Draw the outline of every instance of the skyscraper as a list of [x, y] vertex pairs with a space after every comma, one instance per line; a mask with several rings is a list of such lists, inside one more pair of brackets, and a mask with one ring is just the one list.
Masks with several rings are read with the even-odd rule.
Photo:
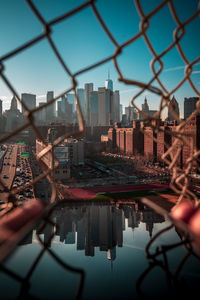
[[81, 108], [84, 119], [85, 119], [85, 92], [83, 88], [78, 88], [77, 91], [77, 96], [78, 96]]
[[2, 116], [2, 100], [0, 98], [0, 119]]
[[[45, 123], [46, 121], [46, 108], [42, 108], [37, 112], [38, 120], [40, 123]], [[46, 102], [40, 102], [39, 105], [39, 107], [43, 106]]]
[[191, 97], [187, 98], [184, 98], [184, 119], [186, 120], [196, 108], [196, 104], [199, 99], [198, 97]]
[[111, 107], [111, 90], [101, 87], [99, 88], [98, 89], [98, 125], [101, 126], [105, 126], [110, 125]]
[[[146, 97], [145, 96], [144, 103], [143, 105], [142, 103], [142, 112], [143, 112], [149, 116], [149, 117], [153, 117], [153, 115], [158, 111], [154, 110], [150, 110], [149, 107], [149, 105], [148, 105]], [[145, 117], [144, 116], [142, 113], [138, 113], [138, 119], [140, 120], [144, 120]]]
[[120, 103], [120, 121], [122, 121], [123, 107], [122, 103], [121, 105]]
[[94, 91], [90, 93], [90, 124], [93, 128], [93, 126], [98, 126], [98, 109], [99, 111], [98, 106], [98, 92], [96, 91]]
[[114, 117], [113, 122], [120, 122], [120, 95], [118, 90], [115, 90], [113, 93], [114, 109]]
[[60, 100], [58, 101], [57, 102], [57, 116], [59, 120], [59, 122], [62, 118], [62, 110], [61, 105], [62, 101]]
[[125, 107], [125, 113], [127, 116], [127, 120], [129, 124], [130, 122], [137, 119], [137, 113], [134, 107], [129, 105], [128, 107]]
[[149, 110], [149, 105], [148, 105], [146, 97], [145, 96], [144, 103], [143, 105], [142, 103], [142, 111], [148, 114]]
[[113, 82], [110, 78], [110, 74], [108, 70], [108, 78], [105, 82], [105, 88], [107, 89], [111, 89], [109, 90], [113, 91]]
[[90, 101], [89, 103], [90, 99], [90, 94], [93, 90], [93, 83], [86, 83], [84, 87], [85, 87], [85, 117], [86, 125], [89, 126], [90, 126]]
[[120, 98], [119, 91], [117, 90], [113, 92], [113, 82], [110, 78], [110, 74], [108, 70], [108, 78], [105, 82], [105, 89], [109, 91], [110, 91], [110, 122], [108, 122], [114, 124], [112, 123], [119, 122], [120, 120]]
[[[46, 110], [46, 114], [47, 122], [53, 122], [55, 117], [56, 108], [56, 104], [55, 102], [47, 106]], [[52, 91], [48, 91], [47, 94], [47, 102], [51, 101], [54, 97], [54, 92]]]
[[[179, 105], [177, 101], [174, 96], [173, 97], [170, 102], [169, 107], [173, 110], [175, 114], [179, 117]], [[177, 119], [171, 114], [169, 108], [168, 110], [168, 119], [169, 121], [173, 121]]]
[[73, 112], [74, 112], [76, 108], [75, 107], [75, 98], [73, 93], [69, 93], [65, 96], [67, 96], [68, 103], [72, 105], [72, 108]]
[[[29, 110], [34, 110], [32, 109], [36, 108], [36, 95], [27, 93], [22, 93], [21, 95], [21, 99], [24, 104], [26, 105]], [[25, 110], [23, 106], [22, 107], [22, 112], [24, 115], [25, 111]]]
[[57, 102], [57, 107], [58, 119], [66, 123], [72, 123], [73, 115], [73, 113], [72, 104], [69, 104], [67, 97], [68, 96], [63, 96], [60, 101]]
[[6, 121], [6, 131], [9, 132], [13, 131], [14, 130], [21, 125], [22, 125], [24, 120], [23, 115], [19, 110], [17, 107], [17, 100], [15, 96], [14, 95], [11, 101], [11, 104], [10, 109], [5, 111]]

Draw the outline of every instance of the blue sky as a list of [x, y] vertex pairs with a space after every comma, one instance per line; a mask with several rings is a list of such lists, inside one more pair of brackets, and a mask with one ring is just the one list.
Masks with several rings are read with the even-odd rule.
[[[52, 38], [65, 62], [72, 73], [76, 72], [101, 60], [106, 58], [114, 53], [115, 47], [101, 27], [91, 8], [87, 7], [80, 12], [52, 27]], [[5, 74], [19, 94], [24, 93], [35, 93], [38, 101], [44, 101], [47, 90], [53, 90], [56, 96], [71, 87], [71, 81], [59, 63], [46, 39], [44, 39], [26, 50], [4, 61]], [[33, 38], [42, 33], [43, 29], [41, 24], [27, 5], [24, 0], [0, 0], [0, 57]], [[139, 25], [140, 19], [133, 0], [97, 0], [96, 5], [103, 19], [119, 45], [123, 43], [139, 32]], [[124, 77], [145, 82], [149, 81], [153, 75], [149, 65], [153, 57], [143, 39], [140, 39], [123, 49], [122, 54], [117, 58], [120, 68]], [[76, 77], [80, 88], [87, 82], [93, 82], [95, 89], [104, 85], [109, 68], [114, 85], [114, 89], [120, 89], [121, 104], [128, 106], [130, 100], [139, 90], [135, 85], [128, 85], [118, 82], [118, 75], [112, 61], [107, 63]], [[173, 31], [177, 27], [171, 15], [168, 4], [150, 19], [150, 26], [147, 33], [156, 52], [161, 53], [173, 40]], [[164, 69], [160, 77], [167, 89], [171, 90], [184, 77], [184, 63], [175, 47], [163, 57]], [[35, 0], [33, 2], [47, 22], [85, 2], [77, 0]], [[191, 61], [198, 57], [200, 52], [200, 15], [186, 27], [185, 37], [181, 40], [181, 45], [187, 58]], [[173, 0], [179, 17], [183, 22], [197, 10], [198, 0]], [[174, 94], [180, 105], [182, 113], [184, 97], [197, 96], [187, 82]], [[146, 96], [151, 109], [158, 109], [159, 98], [154, 94], [147, 91], [135, 101], [140, 106]], [[3, 101], [3, 108], [7, 110], [12, 94], [0, 78], [0, 97]], [[141, 4], [146, 14], [163, 1], [157, 0], [142, 0]], [[191, 77], [197, 89], [200, 89], [200, 60], [193, 68], [193, 73]]]

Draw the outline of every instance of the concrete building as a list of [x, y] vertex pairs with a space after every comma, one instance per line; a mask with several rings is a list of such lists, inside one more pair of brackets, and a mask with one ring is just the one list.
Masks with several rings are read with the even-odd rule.
[[[55, 167], [55, 158], [59, 161], [59, 164], [57, 168], [53, 170], [52, 175], [54, 180], [64, 180], [70, 178], [70, 174], [69, 155], [68, 148], [61, 145], [62, 146], [54, 147], [54, 148], [53, 152], [55, 157], [53, 157], [52, 152], [49, 152], [42, 157], [42, 161], [49, 167], [47, 168], [51, 168]], [[42, 141], [36, 140], [36, 154], [38, 154], [46, 147]]]
[[72, 104], [70, 104], [67, 97], [65, 96], [63, 96], [57, 103], [57, 115], [58, 119], [64, 123], [68, 124], [73, 122], [73, 108]]
[[105, 126], [110, 125], [111, 109], [111, 94], [112, 92], [108, 89], [101, 87], [99, 88], [98, 89], [98, 125], [101, 126]]
[[126, 126], [128, 123], [127, 115], [126, 114], [122, 114], [122, 121], [121, 122], [123, 126]]
[[2, 102], [3, 102], [0, 98], [0, 119], [2, 117], [2, 113], [3, 111], [2, 106]]
[[91, 127], [98, 126], [98, 116], [99, 118], [98, 113], [99, 110], [98, 105], [98, 92], [96, 91], [94, 91], [90, 93], [90, 122]]
[[2, 132], [3, 133], [5, 129], [5, 119], [3, 115], [2, 114], [3, 110], [2, 112], [2, 101], [0, 98], [0, 136]]
[[78, 88], [77, 91], [77, 95], [79, 99], [80, 104], [82, 113], [85, 120], [85, 90], [82, 88]]
[[184, 98], [184, 120], [185, 120], [193, 113], [196, 108], [196, 104], [199, 99], [198, 97], [190, 97], [188, 98]]
[[57, 100], [57, 117], [60, 122], [62, 119], [62, 104], [61, 106], [62, 102], [60, 99], [58, 102]]
[[[54, 121], [56, 116], [56, 102], [53, 103], [48, 106], [47, 105], [46, 112], [46, 119], [48, 123], [50, 123]], [[47, 102], [51, 101], [54, 97], [54, 92], [52, 91], [48, 91], [47, 94]]]
[[[153, 117], [153, 115], [158, 111], [154, 110], [150, 110], [149, 108], [149, 105], [148, 105], [146, 97], [145, 96], [144, 103], [142, 105], [142, 112], [143, 112], [149, 116], [149, 117]], [[138, 113], [138, 115], [137, 119], [142, 120], [144, 120], [144, 116], [143, 113]]]
[[173, 121], [177, 119], [170, 113], [170, 109], [172, 109], [177, 116], [178, 117], [180, 116], [179, 107], [179, 105], [177, 101], [174, 96], [173, 97], [170, 102], [168, 112], [168, 121]]
[[121, 103], [120, 105], [120, 120], [119, 120], [121, 123], [122, 119], [123, 109], [123, 105]]
[[125, 107], [125, 113], [127, 116], [127, 123], [129, 124], [131, 121], [136, 120], [137, 120], [137, 113], [134, 107], [129, 105], [128, 107]]
[[[36, 95], [27, 93], [22, 93], [21, 95], [21, 99], [24, 104], [26, 105], [29, 110], [32, 110], [36, 108]], [[24, 115], [25, 111], [25, 110], [23, 106], [22, 107], [22, 112]]]
[[111, 92], [110, 99], [110, 109], [111, 113], [110, 117], [110, 121], [109, 123], [115, 124], [113, 123], [121, 121], [120, 120], [120, 95], [118, 90], [115, 90], [112, 94]]
[[72, 165], [78, 166], [79, 165], [83, 165], [84, 163], [84, 142], [81, 140], [74, 139], [72, 138], [67, 138], [69, 139], [65, 139], [63, 143], [64, 147], [66, 147], [68, 148], [69, 158], [69, 163]]
[[89, 126], [90, 126], [90, 94], [93, 90], [93, 83], [86, 83], [84, 87], [85, 91], [85, 117], [86, 125]]
[[6, 124], [5, 129], [6, 132], [10, 132], [16, 129], [21, 125], [22, 125], [25, 120], [24, 119], [23, 115], [19, 110], [17, 107], [17, 100], [15, 96], [14, 95], [11, 101], [11, 104], [10, 109], [5, 111]]
[[75, 98], [73, 93], [69, 93], [66, 95], [68, 102], [68, 103], [72, 105], [72, 111], [74, 112], [76, 108], [75, 105]]
[[[36, 113], [36, 117], [39, 123], [42, 124], [46, 123], [46, 108], [42, 108]], [[46, 103], [44, 102], [40, 102], [39, 105], [40, 108], [42, 106]]]
[[[52, 151], [47, 152], [41, 159], [46, 166], [51, 169], [55, 168], [53, 171], [52, 172], [53, 179], [57, 181], [62, 180], [64, 180], [70, 178], [70, 168], [69, 149], [63, 144], [60, 145], [53, 148], [53, 154]], [[55, 129], [51, 128], [49, 128], [46, 141], [49, 145], [53, 145], [52, 144], [56, 138], [56, 133]], [[36, 155], [38, 155], [46, 146], [43, 142], [37, 139], [36, 142]], [[56, 159], [58, 162], [58, 167], [55, 169], [56, 164]]]

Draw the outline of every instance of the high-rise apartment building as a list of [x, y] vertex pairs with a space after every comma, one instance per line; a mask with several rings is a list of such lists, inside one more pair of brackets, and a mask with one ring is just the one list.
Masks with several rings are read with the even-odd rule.
[[93, 83], [86, 83], [84, 87], [85, 87], [85, 117], [86, 125], [89, 126], [90, 126], [90, 101], [89, 103], [90, 99], [90, 94], [93, 90]]
[[[56, 104], [54, 101], [53, 103], [47, 106], [46, 111], [46, 118], [47, 122], [53, 122], [55, 118], [56, 112]], [[52, 91], [48, 91], [47, 94], [47, 102], [51, 101], [54, 97], [54, 92]]]
[[[21, 95], [21, 99], [24, 104], [26, 105], [29, 110], [32, 110], [36, 108], [36, 95], [27, 93], [22, 93]], [[25, 111], [25, 110], [23, 106], [22, 107], [22, 112], [24, 115]]]
[[196, 104], [199, 99], [198, 97], [190, 97], [188, 98], [184, 98], [184, 119], [186, 120], [192, 113], [196, 108]]

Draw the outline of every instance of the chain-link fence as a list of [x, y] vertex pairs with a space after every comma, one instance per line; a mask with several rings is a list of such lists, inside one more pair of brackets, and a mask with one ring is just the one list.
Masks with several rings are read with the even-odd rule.
[[[172, 145], [165, 144], [166, 150], [162, 158], [172, 172], [171, 187], [179, 196], [179, 203], [184, 197], [188, 198], [197, 205], [198, 203], [198, 198], [189, 188], [189, 175], [200, 154], [200, 150], [195, 147], [186, 162], [184, 169], [180, 167], [178, 163], [183, 145], [187, 144], [188, 134], [184, 131], [187, 125], [200, 111], [200, 103], [198, 100], [196, 109], [188, 119], [183, 121], [175, 112], [173, 107], [170, 103], [173, 94], [182, 87], [187, 81], [197, 97], [200, 97], [200, 92], [194, 84], [191, 77], [193, 68], [200, 60], [200, 56], [191, 61], [188, 60], [181, 45], [181, 41], [184, 37], [187, 26], [200, 15], [200, 2], [195, 13], [187, 18], [184, 22], [179, 18], [172, 0], [164, 0], [150, 12], [146, 14], [139, 0], [135, 0], [135, 6], [140, 17], [139, 30], [135, 35], [121, 44], [116, 41], [111, 31], [106, 24], [97, 8], [95, 0], [87, 1], [79, 6], [47, 22], [43, 17], [34, 2], [30, 0], [25, 1], [43, 27], [43, 33], [39, 35], [6, 54], [0, 57], [0, 74], [1, 78], [10, 91], [17, 99], [25, 111], [26, 121], [22, 126], [0, 139], [0, 143], [4, 143], [25, 129], [31, 127], [34, 131], [37, 138], [41, 140], [45, 147], [36, 157], [37, 162], [42, 171], [42, 174], [34, 178], [30, 185], [35, 185], [46, 177], [51, 186], [51, 198], [49, 202], [53, 203], [56, 202], [57, 188], [52, 176], [52, 171], [58, 166], [58, 162], [54, 156], [53, 152], [53, 148], [70, 136], [77, 137], [81, 136], [85, 128], [84, 121], [77, 92], [77, 77], [84, 73], [108, 62], [113, 61], [113, 63], [118, 75], [118, 80], [126, 85], [130, 85], [138, 87], [140, 91], [132, 97], [131, 103], [144, 118], [144, 122], [148, 122], [155, 133], [163, 132], [163, 128], [158, 121], [161, 119], [162, 113], [167, 107], [178, 123], [176, 130], [168, 132], [173, 138]], [[61, 93], [48, 102], [31, 110], [30, 111], [26, 105], [22, 100], [6, 75], [5, 70], [5, 62], [17, 54], [22, 53], [27, 49], [43, 40], [48, 42], [55, 56], [67, 75], [71, 80], [71, 87]], [[114, 54], [80, 70], [72, 74], [69, 68], [56, 46], [52, 36], [52, 27], [83, 10], [90, 6], [94, 15], [109, 39], [115, 48]], [[63, 135], [57, 138], [51, 145], [46, 142], [36, 124], [34, 114], [54, 103], [60, 98], [71, 91], [74, 92], [79, 125], [78, 130]], [[153, 56], [150, 65], [152, 73], [152, 79], [148, 82], [140, 82], [134, 79], [126, 78], [126, 74], [121, 70], [118, 62], [118, 58], [125, 48], [134, 43], [140, 39], [144, 39], [147, 48]], [[172, 18], [176, 24], [176, 28], [173, 33], [173, 42], [164, 50], [160, 53], [157, 53], [147, 32], [151, 25], [151, 20], [164, 6], [169, 6]], [[164, 69], [164, 64], [163, 60], [166, 54], [170, 53], [175, 47], [178, 51], [180, 57], [185, 64], [185, 74], [181, 81], [171, 90], [168, 90], [165, 84], [159, 77]], [[147, 90], [160, 97], [159, 111], [150, 117], [135, 104], [135, 100]], [[24, 185], [17, 190], [9, 190], [4, 181], [0, 180], [1, 187], [8, 193], [8, 203], [1, 212], [2, 215], [11, 210], [16, 204], [16, 194], [24, 190]], [[79, 294], [84, 282], [84, 272], [81, 270], [76, 270], [68, 266], [62, 262], [63, 266], [81, 274]], [[51, 154], [55, 163], [51, 168], [44, 163], [44, 158], [46, 154]], [[34, 222], [43, 211], [42, 208], [36, 205], [35, 213], [29, 215]], [[20, 237], [30, 229], [32, 222], [25, 222], [20, 227], [21, 233]], [[59, 258], [55, 256], [47, 246], [43, 244], [43, 249], [38, 259], [39, 260], [43, 252], [47, 251], [60, 263]], [[9, 242], [5, 248], [5, 256], [7, 251], [20, 239], [16, 238]], [[45, 214], [44, 222], [50, 222]], [[51, 212], [50, 204], [47, 211]], [[155, 66], [159, 64], [159, 69]], [[154, 137], [156, 143], [158, 139]], [[32, 268], [33, 270], [38, 262]]]

